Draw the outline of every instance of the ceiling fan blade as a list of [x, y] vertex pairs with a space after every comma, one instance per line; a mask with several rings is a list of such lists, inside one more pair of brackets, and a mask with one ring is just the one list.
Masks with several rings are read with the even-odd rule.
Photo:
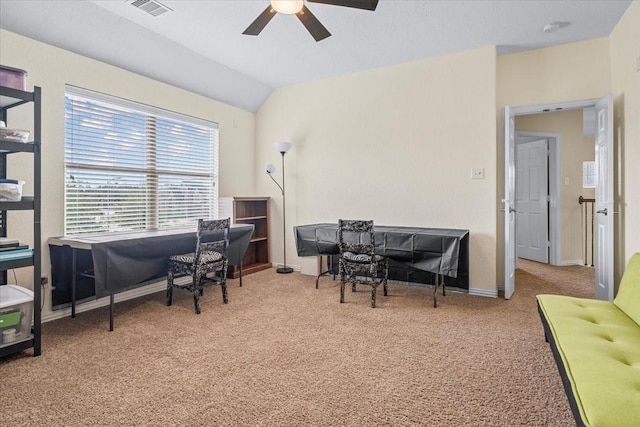
[[310, 11], [306, 6], [302, 6], [304, 7], [296, 14], [298, 18], [317, 42], [322, 40], [332, 35]]
[[306, 0], [310, 3], [318, 3], [339, 6], [362, 9], [374, 11], [376, 8], [379, 0]]
[[249, 35], [258, 35], [265, 27], [270, 21], [277, 12], [269, 5], [247, 28], [242, 34]]

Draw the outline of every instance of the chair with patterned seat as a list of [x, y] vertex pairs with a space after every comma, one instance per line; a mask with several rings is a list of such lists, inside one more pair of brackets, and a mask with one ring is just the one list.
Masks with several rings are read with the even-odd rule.
[[[203, 294], [204, 287], [219, 284], [222, 290], [223, 302], [228, 303], [226, 283], [228, 263], [227, 252], [229, 244], [229, 238], [230, 218], [219, 220], [198, 220], [197, 239], [195, 252], [170, 256], [168, 264], [166, 305], [171, 307], [173, 288], [187, 290], [193, 294], [195, 310], [196, 314], [200, 314], [201, 310], [200, 298]], [[190, 276], [191, 280], [180, 284], [175, 282], [175, 277]]]
[[372, 286], [371, 305], [375, 309], [377, 285], [383, 284], [384, 296], [388, 295], [387, 281], [388, 277], [388, 263], [386, 257], [374, 254], [375, 244], [372, 220], [344, 220], [340, 219], [338, 225], [338, 244], [340, 253], [339, 264], [339, 272], [341, 281], [340, 288], [340, 302], [344, 303], [344, 290], [347, 282], [352, 283], [352, 291], [355, 292], [357, 282]]

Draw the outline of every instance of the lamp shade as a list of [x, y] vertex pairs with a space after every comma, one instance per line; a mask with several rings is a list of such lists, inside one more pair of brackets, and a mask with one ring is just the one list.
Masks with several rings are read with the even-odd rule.
[[271, 174], [275, 172], [276, 171], [276, 167], [272, 164], [267, 164], [266, 167], [266, 172], [267, 174]]
[[279, 151], [280, 153], [284, 153], [291, 149], [293, 143], [285, 141], [280, 141], [282, 142], [276, 142], [275, 141], [274, 146], [278, 152]]

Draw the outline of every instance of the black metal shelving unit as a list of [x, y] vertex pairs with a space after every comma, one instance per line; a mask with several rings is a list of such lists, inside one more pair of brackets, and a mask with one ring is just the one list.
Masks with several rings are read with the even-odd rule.
[[0, 178], [7, 178], [7, 163], [12, 153], [33, 153], [33, 196], [23, 196], [21, 200], [16, 202], [0, 201], [0, 236], [7, 237], [7, 211], [33, 211], [33, 256], [28, 258], [6, 261], [0, 261], [0, 285], [7, 285], [7, 270], [33, 266], [33, 322], [32, 333], [15, 342], [7, 344], [0, 343], [0, 357], [28, 349], [33, 347], [33, 355], [38, 356], [41, 352], [41, 304], [42, 300], [41, 277], [41, 151], [41, 88], [37, 87], [31, 92], [0, 86], [0, 120], [6, 122], [8, 127], [10, 121], [8, 115], [9, 110], [27, 103], [33, 103], [33, 140], [25, 143], [4, 140], [0, 139]]

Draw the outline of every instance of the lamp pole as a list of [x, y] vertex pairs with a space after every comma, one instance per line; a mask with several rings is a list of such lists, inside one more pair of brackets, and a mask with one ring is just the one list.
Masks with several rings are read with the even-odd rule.
[[267, 165], [266, 172], [278, 187], [280, 188], [283, 202], [282, 204], [283, 228], [283, 258], [284, 262], [282, 266], [278, 267], [276, 271], [282, 274], [292, 273], [293, 269], [286, 264], [286, 207], [285, 184], [285, 154], [292, 146], [292, 142], [277, 142], [273, 144], [277, 150], [281, 153], [282, 171], [282, 186], [274, 179], [272, 175], [275, 171], [275, 167], [272, 165]]
[[287, 266], [286, 259], [286, 207], [285, 184], [285, 174], [284, 159], [286, 151], [281, 151], [282, 161], [282, 196], [283, 204], [282, 202], [283, 210], [283, 256], [284, 262], [283, 266], [277, 268], [276, 271], [282, 274], [292, 273], [293, 269]]

